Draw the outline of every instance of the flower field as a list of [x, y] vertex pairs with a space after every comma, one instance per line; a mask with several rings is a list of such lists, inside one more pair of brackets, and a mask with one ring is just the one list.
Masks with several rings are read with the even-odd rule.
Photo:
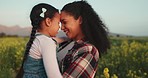
[[[96, 78], [148, 78], [148, 38], [112, 38], [110, 39], [111, 43], [111, 49], [109, 49], [107, 53], [102, 55], [99, 61], [97, 75], [96, 73]], [[2, 37], [4, 38], [0, 38], [0, 78], [14, 78], [21, 64], [25, 46], [28, 40], [28, 38], [16, 37]]]
[[101, 57], [98, 67], [99, 68], [98, 70], [97, 77], [95, 78], [148, 78], [148, 38], [111, 38], [111, 47], [110, 51], [109, 49], [107, 54], [102, 55], [102, 59]]

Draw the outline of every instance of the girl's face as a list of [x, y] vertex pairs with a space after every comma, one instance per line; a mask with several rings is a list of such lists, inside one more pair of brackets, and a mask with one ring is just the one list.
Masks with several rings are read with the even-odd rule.
[[64, 11], [62, 11], [61, 14], [61, 20], [62, 28], [61, 28], [66, 34], [70, 39], [78, 40], [83, 38], [84, 36], [81, 30], [81, 26], [80, 28], [81, 25], [81, 21], [82, 23], [81, 18], [76, 19], [78, 20], [74, 19], [74, 17], [73, 16]]
[[50, 36], [54, 37], [55, 35], [56, 37], [56, 33], [57, 34], [60, 27], [59, 25], [60, 21], [60, 14], [58, 13], [57, 12], [51, 21], [50, 32]]

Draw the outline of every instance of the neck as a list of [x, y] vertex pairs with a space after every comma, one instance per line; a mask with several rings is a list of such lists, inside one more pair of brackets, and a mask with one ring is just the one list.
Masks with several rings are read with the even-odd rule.
[[78, 35], [74, 40], [77, 40], [75, 41], [79, 40], [83, 40], [84, 39], [84, 35], [82, 34]]
[[47, 36], [51, 36], [48, 34], [49, 33], [42, 30], [38, 30], [36, 31]]

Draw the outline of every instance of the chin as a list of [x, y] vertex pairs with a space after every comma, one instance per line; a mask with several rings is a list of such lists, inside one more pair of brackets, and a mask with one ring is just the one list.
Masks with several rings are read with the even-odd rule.
[[73, 39], [73, 37], [69, 36], [68, 37], [69, 39]]
[[71, 39], [71, 37], [67, 35], [68, 38]]
[[55, 37], [57, 35], [50, 35], [51, 37]]

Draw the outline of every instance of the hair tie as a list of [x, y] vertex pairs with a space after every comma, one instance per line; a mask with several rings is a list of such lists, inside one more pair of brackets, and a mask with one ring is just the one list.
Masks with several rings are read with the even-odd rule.
[[45, 9], [47, 8], [42, 8], [42, 13], [40, 15], [43, 19], [45, 15], [44, 15], [47, 10]]

